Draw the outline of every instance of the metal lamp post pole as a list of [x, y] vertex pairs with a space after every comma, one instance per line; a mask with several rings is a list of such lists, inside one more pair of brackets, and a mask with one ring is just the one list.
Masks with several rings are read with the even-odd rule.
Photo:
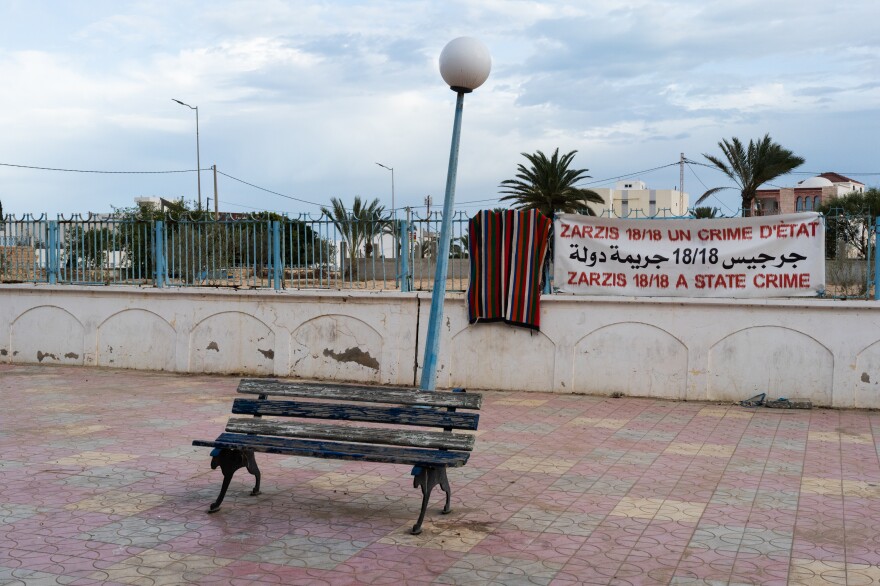
[[196, 118], [197, 155], [197, 174], [198, 196], [198, 209], [201, 210], [202, 206], [200, 175], [201, 168], [200, 167], [200, 150], [199, 125], [198, 106], [193, 106], [176, 99], [172, 99], [172, 100], [193, 110], [195, 110]]
[[399, 235], [396, 217], [394, 179], [394, 168], [378, 162], [376, 162], [377, 165], [391, 172], [391, 217], [392, 237], [394, 241], [394, 252], [396, 280], [397, 284], [403, 292], [406, 288], [402, 283], [406, 276], [401, 274], [400, 267], [400, 258], [404, 247]]
[[394, 168], [385, 165], [381, 163], [376, 162], [377, 165], [390, 171], [391, 173], [391, 208], [392, 214], [395, 214], [395, 199], [394, 176]]
[[440, 236], [437, 248], [437, 258], [425, 352], [420, 384], [421, 390], [436, 390], [436, 374], [439, 345], [440, 324], [442, 320], [443, 308], [446, 290], [446, 282], [450, 244], [449, 238], [451, 229], [459, 149], [461, 122], [463, 107], [464, 91], [457, 91], [457, 96], [449, 161]]

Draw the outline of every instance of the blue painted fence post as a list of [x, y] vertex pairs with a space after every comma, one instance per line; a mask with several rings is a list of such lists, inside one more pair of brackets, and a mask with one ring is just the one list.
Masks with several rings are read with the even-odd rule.
[[57, 221], [48, 221], [48, 239], [46, 255], [46, 259], [47, 279], [50, 284], [57, 284], [59, 271], [59, 257], [58, 250], [59, 242], [58, 233], [59, 227]]
[[398, 220], [398, 225], [397, 236], [398, 240], [397, 244], [399, 252], [400, 262], [400, 273], [398, 276], [398, 284], [401, 292], [409, 292], [409, 268], [408, 264], [410, 247], [409, 244], [409, 226], [406, 220]]
[[154, 245], [155, 283], [157, 288], [164, 288], [166, 281], [166, 265], [164, 241], [164, 222], [160, 220], [154, 221]]
[[273, 286], [276, 291], [281, 290], [282, 278], [281, 232], [281, 223], [278, 221], [272, 221], [271, 225], [272, 239], [272, 264]]

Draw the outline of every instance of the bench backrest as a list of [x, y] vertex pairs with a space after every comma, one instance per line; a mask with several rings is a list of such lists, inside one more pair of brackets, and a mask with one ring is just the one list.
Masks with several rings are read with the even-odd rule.
[[481, 408], [482, 398], [481, 394], [469, 393], [456, 389], [451, 392], [410, 390], [391, 387], [348, 385], [331, 385], [320, 383], [285, 382], [268, 379], [242, 379], [238, 388], [238, 393], [304, 398], [412, 405], [469, 409], [477, 410]]
[[[337, 441], [430, 448], [445, 450], [471, 451], [474, 444], [474, 435], [452, 434], [452, 430], [477, 430], [480, 414], [471, 412], [463, 413], [457, 410], [475, 411], [481, 407], [482, 395], [462, 392], [420, 391], [386, 387], [288, 382], [263, 379], [242, 379], [237, 392], [259, 396], [255, 398], [235, 398], [232, 414], [255, 416], [248, 418], [231, 418], [226, 428], [227, 432]], [[329, 425], [320, 421], [356, 422], [402, 426], [397, 428], [371, 426]], [[444, 431], [430, 431], [413, 428], [440, 428]], [[265, 415], [284, 419], [261, 419]]]

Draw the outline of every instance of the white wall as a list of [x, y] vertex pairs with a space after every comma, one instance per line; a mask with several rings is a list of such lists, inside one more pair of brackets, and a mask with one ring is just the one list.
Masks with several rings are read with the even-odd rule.
[[[438, 387], [462, 386], [473, 389], [529, 390], [646, 396], [675, 399], [735, 401], [766, 391], [770, 397], [808, 398], [818, 405], [880, 408], [880, 304], [864, 301], [663, 299], [552, 296], [541, 298], [541, 333], [499, 324], [467, 325], [465, 299], [461, 294], [447, 296], [438, 366]], [[185, 372], [220, 372], [406, 385], [417, 384], [430, 306], [430, 293], [308, 291], [229, 291], [209, 289], [144, 289], [120, 286], [101, 287], [0, 285], [0, 362], [86, 365]]]

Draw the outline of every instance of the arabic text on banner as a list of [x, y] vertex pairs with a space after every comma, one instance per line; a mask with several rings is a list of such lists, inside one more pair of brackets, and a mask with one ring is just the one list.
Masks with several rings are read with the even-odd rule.
[[824, 220], [817, 212], [728, 219], [638, 220], [599, 218], [573, 214], [559, 214], [554, 221], [554, 284], [560, 291], [579, 294], [606, 295], [707, 297], [769, 297], [814, 295], [824, 289], [825, 271]]

